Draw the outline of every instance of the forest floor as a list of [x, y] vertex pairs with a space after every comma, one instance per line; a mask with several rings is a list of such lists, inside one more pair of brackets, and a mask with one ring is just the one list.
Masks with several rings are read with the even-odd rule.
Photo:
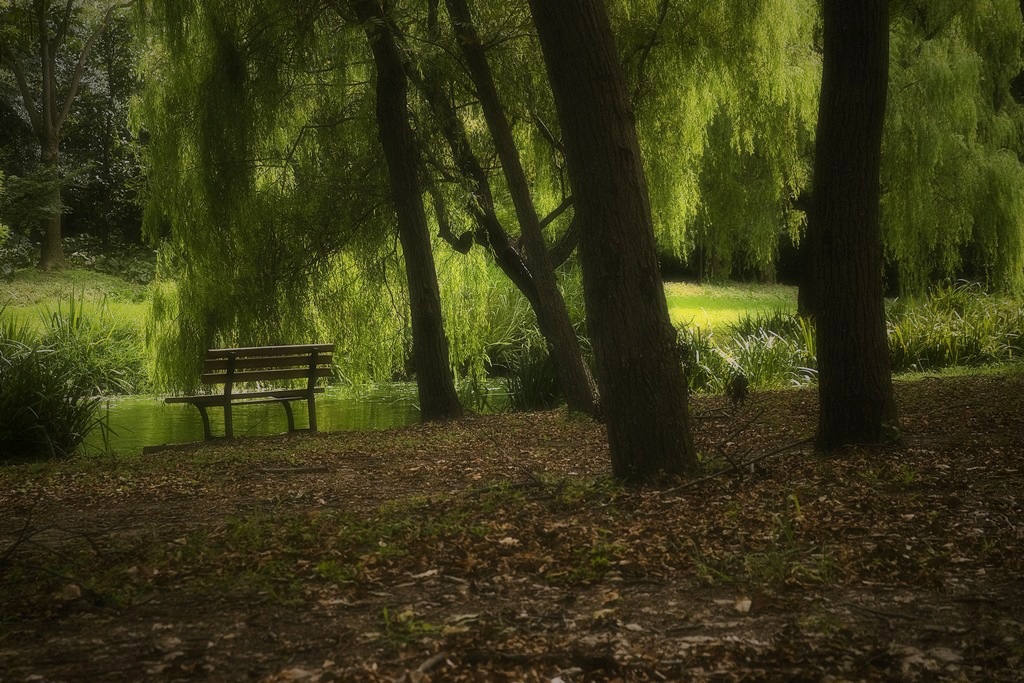
[[1024, 667], [1024, 372], [897, 382], [905, 445], [897, 448], [852, 447], [829, 458], [815, 453], [806, 440], [813, 432], [817, 395], [810, 389], [759, 393], [735, 412], [719, 396], [693, 399], [695, 434], [708, 478], [631, 491], [611, 484], [603, 428], [560, 411], [480, 417], [380, 432], [309, 435], [246, 440], [137, 458], [98, 458], [0, 468], [0, 679], [14, 681], [156, 680], [353, 681], [777, 681], [932, 680], [1020, 681]]

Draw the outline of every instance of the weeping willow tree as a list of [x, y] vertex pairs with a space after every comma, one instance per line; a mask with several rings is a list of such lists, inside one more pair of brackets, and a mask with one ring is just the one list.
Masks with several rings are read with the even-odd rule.
[[[703, 270], [726, 277], [737, 264], [771, 274], [781, 236], [801, 240], [813, 186], [811, 175], [821, 69], [821, 24], [818, 2], [777, 0], [736, 3], [719, 0], [646, 0], [612, 3], [624, 62], [631, 79], [661, 249], [694, 261]], [[1020, 289], [1024, 275], [1024, 224], [1021, 105], [1011, 95], [1011, 82], [1021, 71], [1022, 19], [1018, 0], [901, 0], [892, 4], [890, 84], [882, 161], [882, 226], [886, 252], [898, 271], [901, 290], [919, 292], [931, 279], [963, 273], [1007, 290]]]
[[898, 267], [901, 289], [919, 292], [931, 279], [965, 272], [1003, 290], [1019, 290], [1024, 283], [1024, 136], [1024, 110], [1011, 94], [1011, 81], [1021, 72], [1024, 31], [1019, 0], [903, 0], [893, 4], [891, 27], [891, 82], [883, 150], [882, 186], [883, 233], [888, 252]]
[[[421, 97], [421, 117], [430, 140], [424, 147], [430, 151], [425, 173], [430, 179], [440, 234], [457, 252], [468, 253], [475, 244], [481, 246], [528, 301], [553, 361], [561, 392], [571, 409], [591, 413], [597, 411], [597, 391], [559, 286], [556, 268], [570, 255], [579, 232], [571, 227], [561, 230], [558, 221], [571, 204], [558, 144], [544, 121], [551, 118], [550, 97], [524, 5], [460, 0], [430, 0], [410, 9], [402, 29], [409, 78], [416, 84]], [[545, 152], [538, 154], [538, 141], [544, 139]]]
[[[165, 277], [154, 298], [150, 327], [157, 377], [162, 385], [183, 388], [195, 379], [203, 348], [214, 345], [279, 343], [310, 338], [335, 340], [340, 373], [351, 380], [406, 376], [411, 340], [409, 300], [395, 226], [395, 217], [376, 134], [373, 76], [366, 34], [317, 4], [267, 2], [153, 3], [148, 18], [147, 87], [136, 115], [144, 124], [151, 170], [146, 218], [149, 235], [162, 240], [160, 271]], [[452, 365], [473, 373], [483, 366], [479, 330], [487, 296], [476, 299], [449, 294], [441, 305], [458, 330], [449, 353]], [[486, 293], [486, 275], [479, 259], [441, 263], [441, 279]]]
[[681, 258], [696, 258], [700, 270], [726, 277], [740, 256], [741, 264], [770, 273], [776, 258], [781, 234], [798, 240], [804, 215], [793, 204], [808, 185], [822, 60], [814, 42], [819, 20], [815, 0], [760, 0], [738, 3], [722, 0], [646, 0], [613, 3], [622, 57], [631, 80], [640, 136], [651, 186], [652, 205], [660, 248]]

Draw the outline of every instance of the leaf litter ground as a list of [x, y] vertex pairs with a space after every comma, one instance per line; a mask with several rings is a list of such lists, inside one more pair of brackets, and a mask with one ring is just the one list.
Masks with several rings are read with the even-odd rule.
[[386, 681], [941, 680], [1016, 681], [1024, 677], [1024, 518], [1024, 373], [898, 382], [904, 444], [897, 448], [853, 447], [825, 458], [803, 440], [812, 434], [817, 404], [813, 389], [761, 393], [735, 412], [718, 396], [693, 399], [694, 431], [708, 478], [631, 491], [610, 483], [604, 428], [560, 411], [482, 417], [380, 432], [326, 434], [246, 440], [132, 459], [92, 459], [0, 469], [0, 680], [123, 680]]

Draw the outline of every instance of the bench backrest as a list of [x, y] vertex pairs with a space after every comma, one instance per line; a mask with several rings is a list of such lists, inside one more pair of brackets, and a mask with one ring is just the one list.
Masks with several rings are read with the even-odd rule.
[[318, 378], [331, 377], [334, 344], [308, 344], [283, 346], [212, 349], [206, 351], [201, 379], [204, 384], [229, 384], [246, 382], [306, 379], [311, 390]]

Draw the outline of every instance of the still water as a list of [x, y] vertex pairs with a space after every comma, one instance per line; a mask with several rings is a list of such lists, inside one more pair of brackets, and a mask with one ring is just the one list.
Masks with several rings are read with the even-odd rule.
[[[146, 446], [194, 442], [203, 440], [202, 420], [196, 407], [184, 404], [165, 404], [161, 397], [129, 396], [110, 399], [103, 404], [100, 414], [105, 414], [110, 429], [94, 429], [86, 443], [86, 451], [109, 451], [119, 454], [137, 454]], [[395, 384], [369, 390], [360, 390], [332, 387], [316, 398], [318, 426], [321, 431], [363, 430], [382, 429], [415, 423], [420, 419], [415, 384]], [[236, 437], [280, 434], [287, 431], [287, 422], [284, 409], [278, 404], [259, 404], [251, 406], [236, 406], [233, 410], [234, 432]], [[212, 407], [209, 411], [214, 435], [223, 435], [223, 410]], [[293, 405], [297, 429], [307, 426], [307, 414], [304, 402], [298, 402]]]

